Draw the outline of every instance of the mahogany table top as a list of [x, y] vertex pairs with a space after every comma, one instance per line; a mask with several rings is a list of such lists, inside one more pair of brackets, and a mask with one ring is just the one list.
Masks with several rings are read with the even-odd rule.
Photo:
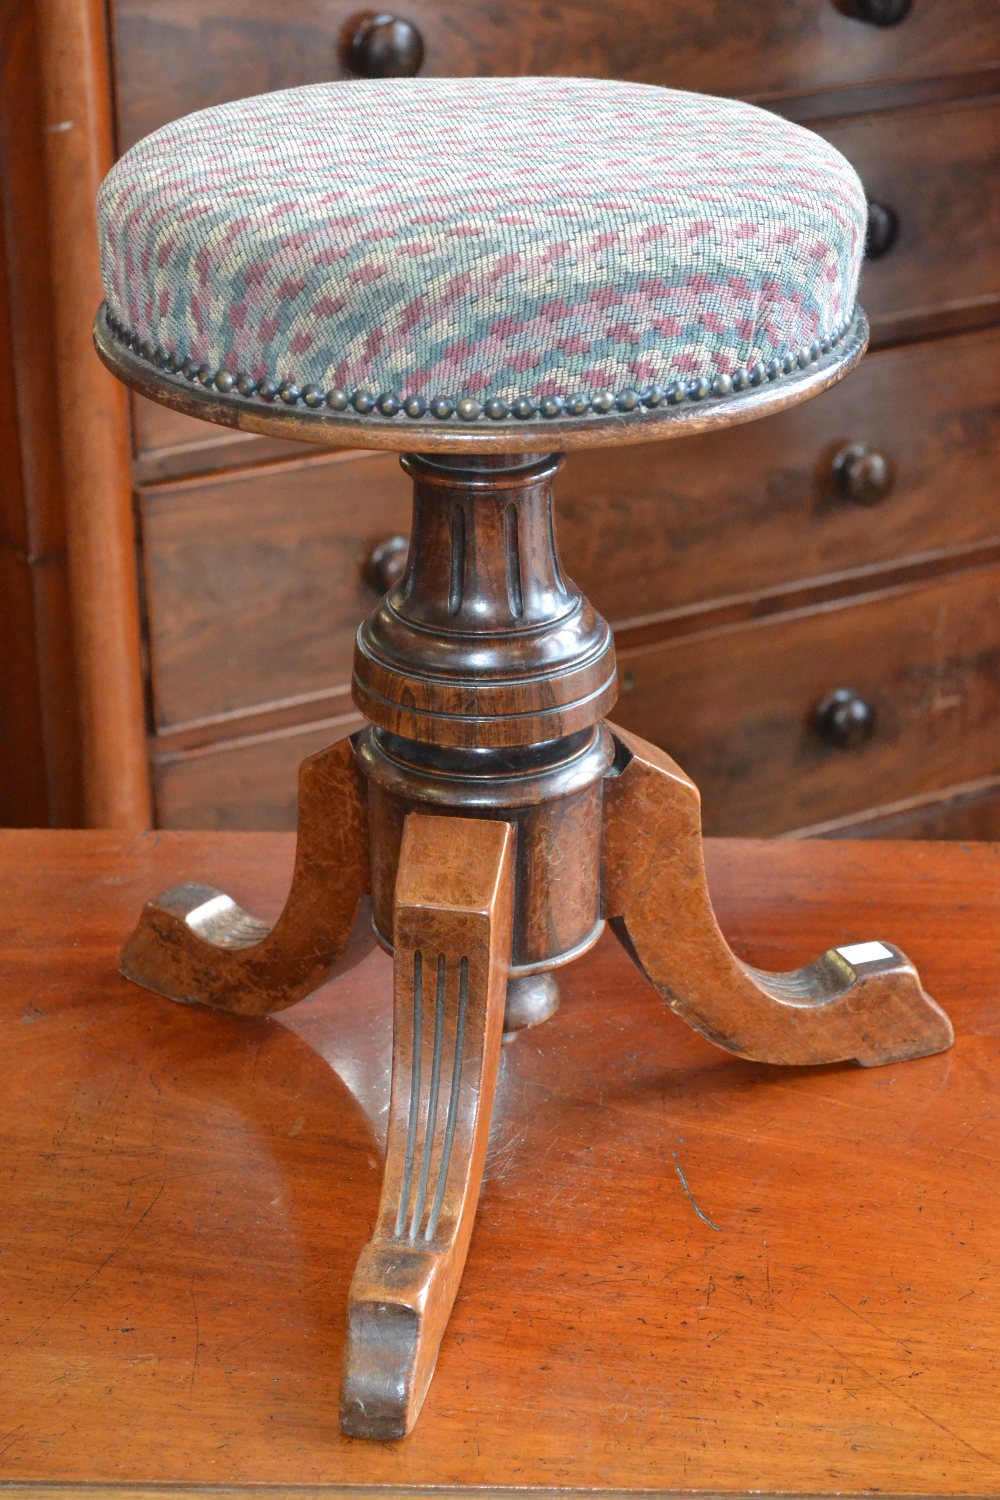
[[380, 952], [277, 1020], [244, 1020], [158, 1001], [118, 977], [115, 952], [145, 898], [184, 877], [207, 881], [273, 916], [285, 891], [293, 845], [286, 835], [0, 833], [0, 1035], [4, 1080], [0, 1153], [0, 1482], [41, 1494], [79, 1485], [271, 1486], [330, 1495], [362, 1486], [380, 1492], [503, 1490], [997, 1495], [1000, 1489], [1000, 846], [721, 842], [709, 845], [709, 867], [720, 916], [738, 951], [760, 966], [791, 967], [832, 944], [886, 936], [907, 950], [957, 1026], [952, 1052], [897, 1066], [782, 1070], [733, 1060], [680, 1024], [608, 936], [564, 975], [562, 1010], [505, 1047], [490, 1159], [472, 1250], [423, 1416], [410, 1439], [381, 1446], [339, 1435], [338, 1395], [347, 1283], [377, 1211], [390, 1044], [391, 964]]

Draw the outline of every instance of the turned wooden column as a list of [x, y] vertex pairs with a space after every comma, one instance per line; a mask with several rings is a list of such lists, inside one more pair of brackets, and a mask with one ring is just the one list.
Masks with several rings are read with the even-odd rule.
[[614, 649], [609, 626], [562, 571], [555, 542], [552, 481], [562, 461], [558, 455], [404, 456], [401, 462], [415, 483], [411, 549], [404, 575], [359, 630], [354, 673], [354, 699], [373, 726], [361, 735], [357, 755], [369, 787], [373, 913], [376, 936], [390, 950], [396, 871], [405, 818], [412, 810], [508, 820], [515, 828], [513, 955], [505, 1025], [510, 1029], [542, 1019], [557, 1003], [551, 971], [585, 951], [601, 933], [600, 864], [602, 782], [614, 758], [611, 737], [600, 721], [617, 697]]
[[410, 552], [404, 574], [358, 631], [353, 690], [355, 702], [371, 723], [398, 736], [439, 746], [470, 750], [538, 745], [595, 725], [616, 699], [614, 647], [609, 626], [562, 571], [555, 544], [552, 481], [562, 461], [561, 455], [403, 455], [400, 461], [415, 485]]

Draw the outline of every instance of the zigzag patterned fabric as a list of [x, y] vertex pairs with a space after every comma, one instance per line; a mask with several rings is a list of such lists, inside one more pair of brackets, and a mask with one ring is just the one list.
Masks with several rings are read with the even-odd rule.
[[259, 96], [197, 112], [157, 131], [130, 149], [107, 176], [99, 200], [103, 278], [112, 324], [165, 357], [254, 382], [274, 381], [298, 391], [367, 393], [362, 411], [380, 397], [564, 400], [676, 381], [723, 379], [838, 337], [853, 311], [866, 225], [866, 195], [850, 164], [821, 137], [744, 103], [650, 86], [565, 78], [339, 81]]

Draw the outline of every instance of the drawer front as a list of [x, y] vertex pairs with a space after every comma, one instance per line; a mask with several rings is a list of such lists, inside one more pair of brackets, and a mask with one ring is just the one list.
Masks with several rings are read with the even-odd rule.
[[[679, 441], [582, 453], [569, 458], [557, 484], [559, 537], [569, 572], [609, 618], [619, 625], [710, 601], [751, 597], [798, 580], [821, 578], [1000, 537], [1000, 510], [996, 498], [996, 456], [1000, 442], [1000, 331], [868, 354], [850, 378], [817, 399], [774, 418]], [[883, 456], [889, 465], [890, 490], [878, 503], [867, 505], [848, 497], [836, 476], [837, 459], [855, 445]]]
[[360, 718], [354, 716], [317, 725], [313, 724], [293, 734], [266, 736], [185, 755], [153, 755], [151, 767], [156, 827], [171, 829], [188, 829], [288, 831], [296, 828], [298, 771], [300, 763], [308, 756], [351, 734], [363, 724]]
[[865, 263], [860, 294], [877, 341], [883, 328], [890, 330], [902, 317], [912, 322], [966, 305], [986, 306], [1000, 299], [1000, 265], [994, 229], [1000, 218], [1000, 101], [995, 96], [983, 101], [887, 111], [822, 127], [821, 133], [849, 159], [861, 176], [869, 199], [892, 210], [898, 226], [895, 240], [884, 254]]
[[[819, 399], [776, 418], [682, 441], [582, 453], [568, 459], [557, 484], [559, 541], [569, 572], [616, 626], [714, 600], [750, 597], [786, 585], [988, 540], [1000, 534], [994, 459], [1000, 439], [1000, 407], [988, 369], [1000, 367], [1000, 331], [870, 355], [847, 381]], [[140, 494], [154, 716], [158, 729], [348, 689], [356, 625], [378, 598], [363, 571], [376, 544], [409, 528], [408, 483], [392, 455], [351, 455], [266, 466], [255, 471], [148, 488]], [[884, 455], [894, 472], [890, 493], [875, 506], [845, 498], [833, 476], [837, 456], [856, 444]]]
[[409, 486], [395, 457], [348, 454], [277, 465], [206, 481], [159, 487], [140, 495], [154, 726], [161, 730], [251, 709], [258, 710], [349, 690], [355, 631], [383, 592], [365, 580], [366, 561], [381, 540], [410, 528]]
[[[944, 581], [737, 630], [722, 631], [669, 645], [621, 653], [620, 665], [625, 689], [614, 714], [622, 724], [667, 749], [701, 787], [706, 831], [718, 834], [771, 835], [1000, 773], [1000, 565], [961, 573]], [[874, 713], [874, 728], [868, 742], [850, 750], [826, 741], [813, 725], [815, 709], [837, 689], [850, 689]]]
[[[902, 24], [881, 28], [850, 17], [844, 0], [677, 0], [669, 4], [608, 5], [607, 0], [564, 0], [560, 5], [495, 4], [490, 0], [402, 0], [395, 13], [417, 27], [424, 44], [423, 74], [440, 76], [546, 74], [611, 77], [715, 93], [763, 98], [873, 82], [930, 79], [983, 67], [1000, 58], [995, 0], [950, 0], [948, 5], [918, 0]], [[294, 7], [262, 0], [116, 0], [115, 13], [118, 116], [121, 148], [173, 118], [208, 105], [255, 93], [344, 77], [340, 39], [351, 19], [371, 10], [362, 0], [298, 0]]]

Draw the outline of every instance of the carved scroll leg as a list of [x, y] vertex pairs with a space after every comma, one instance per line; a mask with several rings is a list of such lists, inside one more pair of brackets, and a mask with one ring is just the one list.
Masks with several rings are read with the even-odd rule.
[[394, 922], [395, 994], [392, 1089], [385, 1175], [376, 1232], [358, 1261], [349, 1296], [347, 1344], [341, 1402], [341, 1425], [348, 1435], [380, 1439], [400, 1438], [410, 1431], [420, 1411], [464, 1266], [479, 1193], [498, 1066], [511, 942], [513, 829], [506, 822], [410, 815], [405, 827], [396, 886]]
[[885, 942], [864, 942], [830, 950], [807, 967], [786, 973], [764, 973], [741, 962], [731, 951], [717, 924], [704, 874], [698, 789], [668, 755], [617, 728], [620, 773], [606, 784], [605, 865], [606, 912], [621, 937], [631, 943], [637, 962], [678, 1015], [720, 1047], [755, 1060], [786, 1064], [814, 1064], [853, 1059], [868, 1067], [943, 1051], [954, 1039], [949, 1018], [924, 991], [914, 967], [898, 949]]
[[182, 884], [147, 904], [121, 955], [121, 972], [129, 979], [167, 998], [247, 1015], [261, 1015], [286, 1007], [321, 985], [349, 941], [361, 898], [369, 886], [367, 811], [366, 794], [349, 739], [305, 759], [299, 775], [298, 840], [294, 872], [286, 905], [274, 927], [248, 914], [226, 894], [201, 884]]

